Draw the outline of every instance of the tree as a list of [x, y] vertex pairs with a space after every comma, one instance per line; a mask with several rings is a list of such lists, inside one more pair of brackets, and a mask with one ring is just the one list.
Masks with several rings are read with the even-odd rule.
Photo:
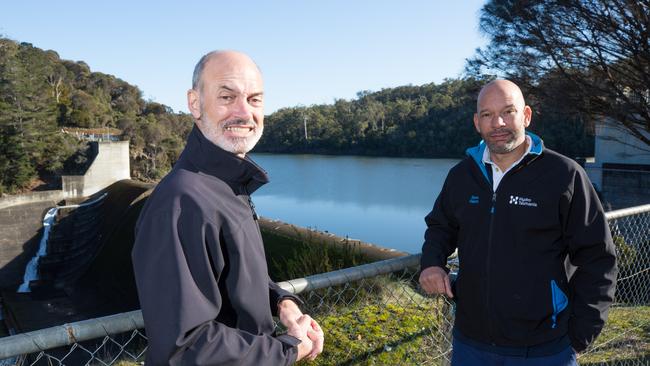
[[131, 152], [133, 176], [149, 181], [157, 179], [166, 173], [177, 159], [183, 145], [183, 141], [192, 127], [192, 116], [184, 114], [174, 114], [171, 108], [158, 103], [144, 101], [139, 89], [111, 75], [91, 71], [86, 63], [61, 60], [55, 51], [45, 51], [26, 43], [18, 43], [0, 36], [0, 193], [11, 193], [31, 186], [36, 178], [44, 180], [53, 179], [67, 168], [82, 173], [87, 155], [83, 150], [84, 143], [63, 132], [61, 127], [86, 127], [101, 128], [119, 125], [123, 130], [123, 138], [131, 139]]
[[487, 68], [518, 82], [541, 99], [548, 97], [549, 92], [540, 87], [540, 81], [552, 75], [559, 76], [569, 82], [574, 92], [566, 95], [576, 110], [592, 118], [609, 117], [635, 137], [650, 146], [650, 139], [641, 132], [650, 132], [650, 0], [550, 0], [532, 1], [510, 0], [491, 0], [481, 9], [480, 30], [490, 37], [490, 43], [485, 48], [477, 50], [476, 57], [468, 62], [468, 70], [472, 73], [478, 73]]
[[0, 129], [0, 194], [6, 191], [10, 192], [27, 186], [32, 179], [36, 177], [36, 171], [31, 163], [19, 133], [14, 126], [2, 126]]

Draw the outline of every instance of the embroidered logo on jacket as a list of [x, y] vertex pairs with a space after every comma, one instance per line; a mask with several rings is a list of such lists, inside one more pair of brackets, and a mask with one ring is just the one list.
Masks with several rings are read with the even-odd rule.
[[471, 195], [470, 200], [469, 198], [469, 203], [472, 204], [478, 204], [479, 202], [479, 196], [475, 195]]
[[523, 206], [536, 207], [539, 205], [535, 202], [530, 198], [523, 197], [517, 196], [512, 196], [511, 194], [509, 204], [514, 205]]

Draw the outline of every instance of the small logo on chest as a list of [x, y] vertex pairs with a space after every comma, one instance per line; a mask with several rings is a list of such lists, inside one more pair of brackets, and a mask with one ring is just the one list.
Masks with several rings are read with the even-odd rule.
[[537, 202], [534, 201], [530, 198], [518, 196], [514, 196], [510, 196], [509, 204], [514, 205], [521, 206], [536, 207], [538, 206]]
[[474, 204], [474, 205], [479, 203], [479, 196], [475, 195], [471, 195], [469, 201], [470, 204]]

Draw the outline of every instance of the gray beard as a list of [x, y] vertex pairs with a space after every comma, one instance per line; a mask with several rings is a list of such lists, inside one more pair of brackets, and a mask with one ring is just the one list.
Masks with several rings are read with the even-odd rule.
[[226, 138], [221, 135], [221, 138], [216, 140], [215, 144], [221, 148], [227, 151], [237, 154], [245, 154], [252, 150], [257, 143], [261, 137], [262, 133], [256, 131], [255, 135], [247, 138]]
[[490, 152], [498, 154], [505, 154], [510, 152], [516, 149], [515, 141], [514, 140], [510, 142], [509, 142], [504, 145], [500, 146], [496, 144], [488, 143], [488, 147], [490, 151]]
[[228, 122], [223, 122], [219, 124], [213, 123], [204, 117], [201, 119], [203, 127], [201, 130], [207, 139], [219, 147], [224, 150], [238, 155], [241, 154], [245, 154], [252, 150], [262, 136], [263, 131], [263, 127], [256, 126], [254, 135], [246, 138], [231, 138], [225, 137], [223, 133], [224, 127]]

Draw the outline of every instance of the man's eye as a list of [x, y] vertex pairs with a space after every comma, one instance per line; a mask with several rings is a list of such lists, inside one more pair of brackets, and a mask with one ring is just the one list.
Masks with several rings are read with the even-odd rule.
[[225, 101], [230, 101], [234, 100], [234, 97], [233, 96], [225, 95], [223, 96], [220, 97], [220, 98]]
[[482, 115], [481, 113], [481, 118], [489, 118], [490, 116], [490, 114], [488, 113], [483, 113]]

